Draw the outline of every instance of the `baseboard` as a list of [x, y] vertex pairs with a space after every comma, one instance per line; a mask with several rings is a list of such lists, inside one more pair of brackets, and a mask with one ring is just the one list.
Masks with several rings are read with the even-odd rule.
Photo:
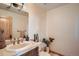
[[53, 53], [58, 55], [61, 56], [65, 56], [63, 54], [53, 51], [50, 50], [49, 53]]

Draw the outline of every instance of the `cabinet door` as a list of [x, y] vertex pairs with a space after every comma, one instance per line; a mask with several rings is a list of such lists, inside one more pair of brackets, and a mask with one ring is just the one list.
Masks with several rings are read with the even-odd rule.
[[33, 49], [32, 50], [27, 52], [20, 56], [38, 56], [39, 52], [38, 51], [38, 47], [37, 47]]

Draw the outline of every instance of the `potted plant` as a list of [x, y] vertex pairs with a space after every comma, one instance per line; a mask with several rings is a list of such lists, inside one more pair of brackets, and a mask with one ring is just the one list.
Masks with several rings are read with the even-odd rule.
[[49, 40], [47, 40], [44, 38], [43, 37], [43, 41], [46, 45], [46, 47], [44, 51], [50, 52], [49, 51], [50, 47], [50, 43], [52, 43], [54, 39], [54, 38], [49, 37]]

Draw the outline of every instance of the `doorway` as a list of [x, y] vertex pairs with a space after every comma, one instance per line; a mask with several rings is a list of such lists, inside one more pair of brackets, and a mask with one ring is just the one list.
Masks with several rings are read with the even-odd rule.
[[4, 33], [3, 36], [4, 34], [4, 39], [9, 39], [10, 35], [12, 35], [12, 17], [10, 16], [6, 16], [8, 17], [0, 17], [0, 30], [1, 28], [4, 32]]

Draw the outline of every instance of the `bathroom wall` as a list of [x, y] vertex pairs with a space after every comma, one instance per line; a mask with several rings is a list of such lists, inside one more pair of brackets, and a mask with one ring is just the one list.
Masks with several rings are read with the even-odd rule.
[[33, 39], [34, 38], [34, 34], [38, 33], [39, 35], [40, 40], [42, 40], [43, 37], [46, 37], [46, 20], [45, 22], [46, 18], [46, 10], [40, 7], [35, 5], [36, 4], [29, 4], [27, 3], [24, 8], [25, 11], [29, 13], [29, 17], [28, 20], [29, 18], [28, 25], [29, 25], [28, 28], [28, 32], [30, 39]]
[[12, 21], [12, 31], [13, 37], [17, 37], [15, 38], [19, 37], [19, 32], [18, 34], [17, 30], [26, 30], [27, 32], [28, 22], [28, 16], [25, 16], [12, 12], [1, 9], [0, 10], [0, 16], [6, 16], [4, 17], [9, 16], [11, 16], [13, 18]]
[[46, 34], [49, 38], [49, 36], [55, 38], [54, 43], [52, 43], [51, 48], [51, 50], [58, 52], [64, 55], [79, 55], [79, 4], [67, 4], [67, 5], [59, 7], [55, 9], [49, 10], [47, 13], [47, 22], [46, 27], [47, 25], [46, 30]]

